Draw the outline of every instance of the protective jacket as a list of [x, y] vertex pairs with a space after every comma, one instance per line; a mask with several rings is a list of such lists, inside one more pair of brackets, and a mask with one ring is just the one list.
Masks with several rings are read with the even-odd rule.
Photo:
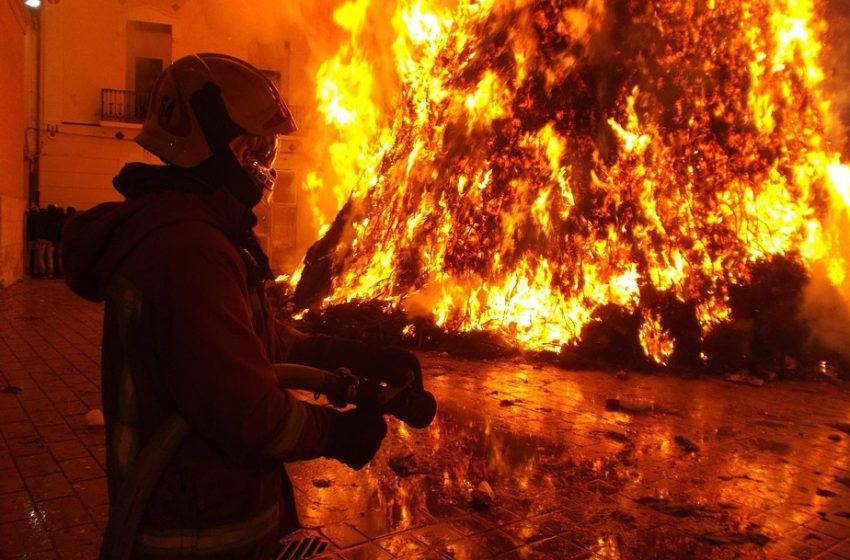
[[[170, 462], [154, 490], [141, 522], [134, 553], [135, 558], [267, 558], [281, 534], [297, 527], [290, 484], [281, 462], [320, 457], [325, 446], [330, 424], [325, 409], [300, 400], [277, 386], [270, 362], [286, 360], [291, 349], [283, 349], [266, 306], [258, 267], [246, 248], [253, 214], [223, 189], [204, 194], [205, 187], [180, 168], [130, 164], [115, 178], [115, 186], [128, 200], [105, 203], [69, 218], [63, 232], [66, 281], [75, 292], [92, 301], [105, 301], [102, 359], [102, 390], [106, 427], [109, 495], [113, 501], [141, 449], [172, 414], [179, 413], [192, 430]], [[309, 343], [299, 351], [301, 363], [311, 363]]]

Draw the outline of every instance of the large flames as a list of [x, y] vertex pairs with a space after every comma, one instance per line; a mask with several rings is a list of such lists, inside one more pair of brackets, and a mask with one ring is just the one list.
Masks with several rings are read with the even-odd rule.
[[[810, 267], [823, 266], [835, 286], [844, 289], [846, 268], [836, 225], [846, 219], [850, 195], [850, 171], [830, 142], [834, 125], [824, 90], [821, 43], [827, 28], [814, 0], [660, 0], [477, 0], [396, 0], [392, 25], [396, 37], [391, 49], [368, 48], [370, 0], [351, 0], [335, 11], [334, 18], [352, 39], [323, 65], [317, 77], [318, 107], [324, 118], [327, 157], [334, 169], [336, 202], [352, 201], [350, 220], [333, 253], [333, 283], [325, 304], [375, 299], [413, 314], [428, 313], [445, 330], [491, 330], [527, 349], [554, 349], [576, 340], [600, 308], [609, 304], [640, 311], [640, 342], [649, 357], [663, 364], [675, 346], [658, 313], [642, 302], [663, 293], [694, 304], [704, 334], [729, 317], [729, 287], [748, 280], [753, 262], [774, 255], [788, 255]], [[376, 82], [378, 55], [393, 58], [396, 82]], [[324, 191], [321, 172], [308, 176], [307, 188]], [[390, 113], [377, 98], [395, 105]]]

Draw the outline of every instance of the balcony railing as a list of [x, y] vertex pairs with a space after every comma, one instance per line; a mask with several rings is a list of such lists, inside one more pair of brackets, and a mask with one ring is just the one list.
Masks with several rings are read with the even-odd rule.
[[101, 121], [136, 123], [142, 123], [145, 118], [150, 100], [152, 94], [145, 92], [138, 92], [125, 90], [109, 89], [101, 89]]

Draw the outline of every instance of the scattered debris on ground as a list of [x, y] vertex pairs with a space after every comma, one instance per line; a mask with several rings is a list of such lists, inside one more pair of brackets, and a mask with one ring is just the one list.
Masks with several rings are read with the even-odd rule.
[[634, 398], [611, 398], [606, 400], [606, 410], [636, 413], [649, 413], [653, 411], [654, 404], [650, 401], [644, 399]]
[[752, 442], [757, 449], [783, 456], [792, 454], [793, 449], [789, 443], [782, 441], [778, 441], [761, 438], [755, 438]]
[[734, 480], [746, 480], [755, 482], [759, 483], [763, 483], [764, 481], [760, 479], [753, 478], [747, 474], [741, 475], [722, 475], [718, 476], [718, 479], [728, 482]]
[[104, 427], [104, 418], [102, 410], [98, 409], [93, 409], [84, 415], [84, 420], [87, 427]]
[[622, 433], [616, 431], [610, 430], [596, 430], [591, 432], [591, 434], [600, 435], [604, 436], [606, 438], [616, 442], [631, 446], [634, 446], [634, 442], [626, 435]]
[[738, 532], [729, 530], [725, 530], [719, 532], [701, 535], [699, 539], [704, 542], [717, 546], [734, 546], [746, 544], [754, 544], [760, 547], [764, 547], [771, 542], [771, 539], [765, 535], [755, 530], [751, 530], [743, 532]]
[[724, 380], [728, 382], [747, 385], [755, 387], [759, 387], [764, 386], [765, 380], [745, 373], [733, 373], [724, 376]]
[[832, 423], [827, 425], [833, 428], [846, 434], [850, 435], [850, 423]]
[[683, 450], [688, 453], [697, 453], [700, 451], [700, 447], [696, 444], [687, 438], [677, 434], [674, 438], [675, 443]]
[[645, 496], [637, 499], [636, 502], [666, 515], [677, 517], [711, 517], [720, 514], [723, 509], [729, 509], [732, 507], [713, 507], [705, 505], [679, 501], [674, 501], [670, 499]]
[[472, 492], [471, 496], [472, 506], [478, 508], [487, 508], [491, 507], [495, 504], [496, 498], [495, 493], [490, 485], [487, 481], [481, 481], [478, 485]]
[[395, 455], [389, 459], [388, 464], [395, 474], [399, 476], [409, 476], [415, 474], [425, 474], [424, 470], [421, 467], [416, 461], [414, 453], [407, 453], [405, 454]]

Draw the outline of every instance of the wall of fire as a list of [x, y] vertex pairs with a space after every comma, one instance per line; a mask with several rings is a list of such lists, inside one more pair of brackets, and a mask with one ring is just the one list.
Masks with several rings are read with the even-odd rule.
[[23, 216], [27, 203], [26, 188], [25, 134], [27, 126], [26, 77], [25, 56], [26, 36], [29, 26], [29, 17], [22, 3], [14, 0], [1, 0], [0, 5], [0, 52], [3, 56], [0, 65], [0, 121], [3, 125], [0, 129], [0, 288], [7, 286], [23, 275]]
[[[102, 96], [103, 89], [114, 90], [125, 98], [149, 91], [155, 71], [182, 56], [197, 52], [223, 52], [244, 58], [276, 79], [283, 94], [296, 109], [311, 96], [298, 85], [304, 82], [297, 75], [298, 62], [306, 57], [307, 46], [298, 33], [288, 31], [283, 14], [261, 13], [261, 8], [232, 0], [122, 0], [47, 0], [40, 9], [41, 75], [41, 143], [39, 153], [38, 197], [41, 205], [54, 204], [85, 209], [104, 201], [121, 199], [110, 183], [123, 164], [132, 161], [159, 163], [158, 159], [132, 142], [140, 127], [138, 114], [123, 116], [128, 110], [107, 111]], [[295, 183], [301, 173], [298, 155], [303, 138], [286, 139], [278, 165], [282, 180], [271, 206], [262, 212], [259, 232], [276, 268], [289, 267], [296, 261], [294, 238], [297, 202]], [[291, 78], [295, 66], [296, 79]]]

